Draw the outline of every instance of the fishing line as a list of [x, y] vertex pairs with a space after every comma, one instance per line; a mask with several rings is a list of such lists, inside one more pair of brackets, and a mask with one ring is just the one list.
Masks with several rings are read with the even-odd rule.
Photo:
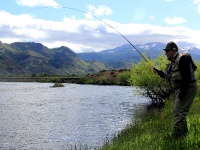
[[30, 13], [28, 12], [36, 11], [41, 9], [50, 8], [64, 8], [80, 12], [91, 16], [97, 19], [98, 20], [102, 21], [102, 22], [111, 28], [115, 31], [121, 36], [135, 49], [143, 58], [151, 67], [153, 67], [149, 62], [142, 54], [128, 39], [122, 34], [112, 26], [106, 22], [99, 18], [93, 15], [81, 10], [75, 8], [64, 6], [63, 7], [59, 6], [50, 6], [46, 7], [42, 7], [30, 10], [24, 13]]

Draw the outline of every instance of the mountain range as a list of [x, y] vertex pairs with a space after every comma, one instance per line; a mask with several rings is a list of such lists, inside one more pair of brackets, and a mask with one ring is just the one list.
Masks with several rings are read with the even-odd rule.
[[0, 76], [11, 76], [15, 75], [20, 76], [29, 76], [33, 74], [39, 75], [43, 74], [52, 75], [71, 75], [73, 74], [78, 75], [82, 75], [87, 73], [96, 72], [107, 68], [103, 63], [95, 62], [94, 61], [86, 62], [78, 58], [74, 52], [68, 48], [63, 46], [62, 46], [58, 48], [50, 49], [39, 43], [27, 42], [28, 43], [16, 42], [11, 44], [7, 44], [0, 42], [0, 65], [1, 69], [0, 72]]
[[[105, 50], [98, 52], [78, 53], [77, 52], [77, 56], [81, 59], [85, 61], [96, 61], [109, 63], [110, 62], [125, 62], [136, 63], [141, 59], [141, 55], [138, 53], [144, 54], [149, 58], [156, 58], [158, 55], [164, 53], [163, 48], [165, 48], [166, 44], [159, 42], [155, 42], [153, 43], [139, 44], [135, 44], [134, 47], [132, 45], [128, 44], [118, 47], [111, 49]], [[179, 51], [182, 52], [187, 52], [191, 54], [193, 58], [197, 60], [198, 61], [200, 61], [200, 49], [199, 49], [195, 47], [186, 48], [184, 47], [179, 47]]]
[[[158, 42], [142, 44], [134, 44], [135, 48], [129, 44], [123, 45], [112, 49], [104, 50], [98, 52], [76, 53], [67, 47], [62, 46], [58, 48], [53, 48], [51, 49], [45, 46], [40, 43], [26, 42], [18, 42], [7, 44], [0, 42], [0, 66], [1, 68], [0, 72], [0, 76], [25, 76], [33, 74], [62, 75], [84, 75], [88, 73], [93, 73], [97, 72], [101, 70], [114, 69], [119, 69], [124, 68], [129, 69], [133, 63], [136, 63], [141, 60], [142, 56], [138, 53], [145, 54], [149, 58], [156, 58], [158, 55], [163, 53], [163, 49], [166, 44]], [[200, 49], [193, 47], [188, 48], [180, 47], [180, 51], [186, 51], [190, 53], [195, 60], [200, 61]]]

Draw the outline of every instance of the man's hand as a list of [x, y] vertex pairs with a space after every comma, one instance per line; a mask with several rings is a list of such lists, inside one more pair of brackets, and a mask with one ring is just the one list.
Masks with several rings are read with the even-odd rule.
[[161, 78], [165, 78], [165, 73], [161, 70], [157, 69], [159, 68], [154, 67], [153, 69], [154, 73], [158, 74]]
[[154, 73], [158, 74], [160, 71], [160, 70], [154, 67], [153, 69]]

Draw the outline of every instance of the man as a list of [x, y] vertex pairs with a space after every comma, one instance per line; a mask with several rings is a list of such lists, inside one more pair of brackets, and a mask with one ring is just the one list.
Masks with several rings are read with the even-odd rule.
[[175, 139], [186, 136], [188, 134], [188, 130], [187, 126], [186, 117], [189, 111], [191, 105], [195, 97], [197, 88], [196, 79], [194, 72], [197, 68], [192, 59], [189, 53], [179, 53], [178, 50], [178, 46], [173, 42], [169, 42], [163, 50], [164, 50], [168, 60], [170, 61], [166, 68], [166, 72], [161, 71], [156, 68], [154, 68], [154, 70], [159, 76], [168, 80], [174, 92], [174, 128], [173, 135]]

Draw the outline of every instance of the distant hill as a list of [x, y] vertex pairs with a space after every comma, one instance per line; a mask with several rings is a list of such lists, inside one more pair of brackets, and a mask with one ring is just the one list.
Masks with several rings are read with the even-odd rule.
[[46, 47], [39, 43], [34, 43], [30, 42], [26, 43], [18, 42], [10, 44], [5, 44], [1, 42], [0, 43], [0, 65], [1, 69], [0, 72], [0, 76], [20, 75], [22, 76], [34, 74], [40, 75], [38, 74], [59, 75], [70, 75], [74, 74], [79, 75], [83, 75], [89, 73], [97, 72], [104, 69], [108, 68], [102, 63], [92, 61], [90, 62], [86, 62], [78, 58], [74, 52], [68, 48], [63, 46], [62, 46], [58, 48], [50, 49]]
[[[20, 76], [29, 76], [33, 74], [40, 75], [40, 74], [55, 75], [85, 75], [89, 73], [94, 73], [98, 72], [102, 70], [117, 69], [130, 69], [133, 63], [136, 63], [142, 59], [138, 51], [143, 54], [144, 54], [149, 58], [156, 58], [158, 55], [163, 53], [163, 49], [166, 44], [158, 42], [142, 44], [135, 44], [136, 50], [129, 44], [128, 44], [111, 49], [105, 50], [98, 52], [79, 53], [75, 53], [67, 47], [62, 46], [57, 48], [50, 49], [39, 43], [27, 42], [16, 42], [11, 44], [7, 44], [0, 42], [0, 65], [1, 69], [0, 72], [0, 76], [11, 76], [15, 75]], [[200, 49], [195, 47], [187, 48], [179, 46], [179, 49], [181, 52], [186, 51], [190, 53], [195, 60], [200, 61]]]
[[[130, 67], [132, 63], [136, 63], [142, 59], [142, 58], [138, 52], [137, 51], [137, 50], [141, 53], [146, 55], [149, 58], [156, 58], [158, 55], [163, 53], [163, 49], [166, 45], [166, 44], [158, 42], [153, 42], [155, 43], [137, 44], [133, 45], [138, 49], [136, 50], [129, 44], [124, 45], [113, 49], [104, 50], [99, 52], [77, 53], [77, 56], [81, 59], [85, 61], [96, 61], [103, 62], [106, 64], [115, 68], [119, 67], [119, 63], [121, 67], [128, 68]], [[200, 49], [194, 47], [188, 48], [179, 47], [180, 52], [184, 52], [188, 51], [192, 56], [195, 59], [199, 61], [200, 61]]]

